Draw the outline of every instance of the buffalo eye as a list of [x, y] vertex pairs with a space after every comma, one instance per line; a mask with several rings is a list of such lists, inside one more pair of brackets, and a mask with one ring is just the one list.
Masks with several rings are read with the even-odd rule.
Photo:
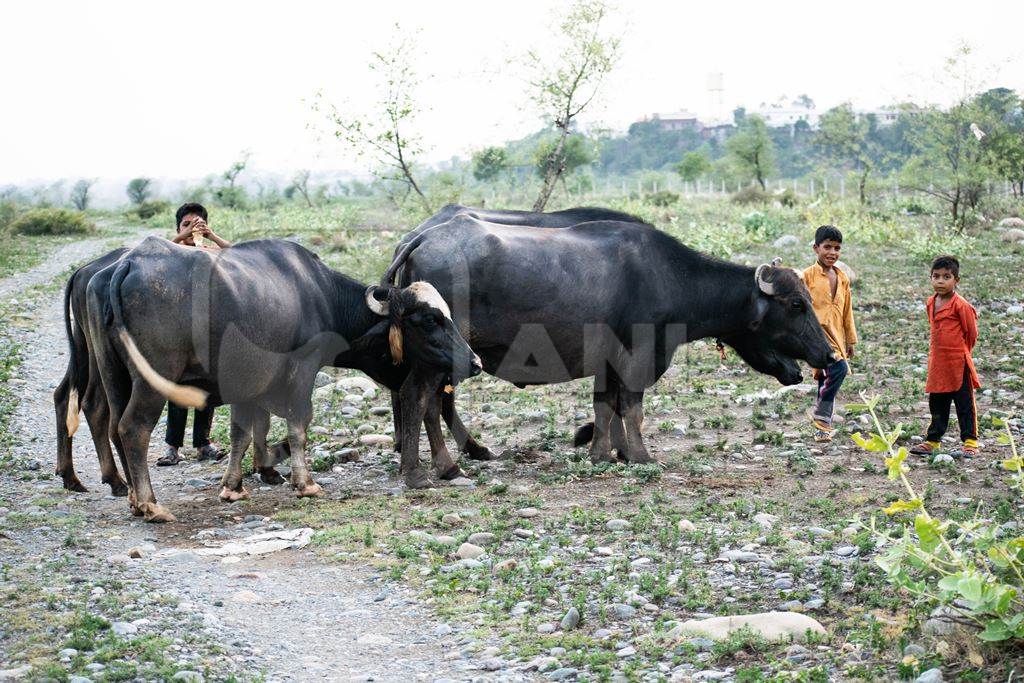
[[791, 307], [794, 312], [801, 313], [805, 311], [806, 309], [805, 303], [801, 300], [796, 300], [791, 303]]

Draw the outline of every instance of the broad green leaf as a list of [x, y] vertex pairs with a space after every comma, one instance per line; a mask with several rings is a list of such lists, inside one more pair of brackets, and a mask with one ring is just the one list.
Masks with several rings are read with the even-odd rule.
[[898, 500], [882, 510], [888, 515], [892, 515], [901, 512], [916, 510], [921, 508], [922, 504], [920, 499], [913, 499], [908, 501], [904, 500]]
[[945, 577], [938, 582], [939, 589], [948, 592], [954, 592], [958, 591], [958, 585], [963, 576], [963, 574], [959, 572], [952, 574]]
[[909, 470], [904, 463], [907, 457], [908, 451], [904, 448], [900, 448], [896, 455], [883, 459], [888, 470], [888, 476], [890, 480], [899, 480], [900, 474]]
[[888, 450], [888, 445], [881, 437], [876, 434], [871, 434], [869, 439], [865, 439], [861, 433], [857, 432], [850, 436], [862, 449], [873, 452], [883, 452]]
[[993, 619], [986, 624], [986, 628], [977, 635], [980, 639], [991, 642], [996, 642], [1008, 639], [1013, 634], [1000, 619]]
[[981, 579], [975, 576], [962, 578], [958, 585], [958, 589], [962, 597], [966, 600], [975, 603], [981, 603], [983, 595], [983, 585]]
[[928, 518], [922, 514], [915, 516], [915, 530], [919, 537], [922, 549], [930, 553], [939, 545], [941, 529], [939, 522], [937, 520]]
[[1024, 457], [1017, 457], [1001, 461], [1000, 464], [1004, 469], [1015, 472], [1020, 471], [1024, 466]]

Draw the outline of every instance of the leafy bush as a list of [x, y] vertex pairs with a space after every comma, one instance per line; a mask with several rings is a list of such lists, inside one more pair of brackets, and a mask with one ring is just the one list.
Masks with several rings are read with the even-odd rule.
[[666, 190], [662, 190], [657, 192], [651, 193], [644, 197], [645, 201], [657, 207], [666, 207], [675, 204], [679, 199], [679, 194]]
[[773, 240], [781, 236], [785, 231], [785, 226], [782, 220], [778, 216], [756, 211], [749, 214], [742, 219], [742, 225], [747, 232], [755, 236], [758, 241], [764, 241]]
[[757, 185], [751, 185], [740, 190], [730, 196], [730, 200], [735, 203], [742, 204], [763, 204], [771, 201], [772, 196]]
[[[871, 415], [876, 431], [867, 438], [858, 433], [853, 435], [854, 441], [865, 450], [882, 454], [889, 479], [900, 483], [907, 494], [906, 499], [896, 500], [882, 511], [889, 516], [914, 513], [913, 520], [898, 517], [901, 533], [897, 535], [878, 529], [873, 518], [866, 528], [881, 540], [889, 549], [875, 561], [892, 583], [916, 598], [927, 609], [940, 607], [957, 620], [975, 626], [980, 639], [988, 641], [1024, 640], [1024, 540], [1019, 524], [1000, 526], [990, 520], [977, 519], [966, 521], [941, 520], [929, 513], [922, 498], [908, 479], [907, 448], [895, 446], [902, 434], [902, 425], [889, 432], [883, 429], [877, 416], [878, 396], [868, 399], [862, 393], [863, 404], [849, 404], [846, 410], [865, 411]], [[1002, 467], [1011, 473], [1011, 486], [1019, 495], [1024, 493], [1024, 459], [1018, 453], [1011, 428], [1011, 419], [996, 420], [1005, 431], [998, 441], [1011, 448], [1011, 457], [1001, 462]]]
[[171, 207], [170, 203], [164, 200], [147, 200], [129, 210], [129, 212], [142, 220], [147, 220], [159, 214], [170, 212]]
[[946, 232], [947, 233], [915, 234], [906, 244], [906, 249], [909, 254], [918, 260], [930, 263], [937, 255], [950, 254], [960, 257], [973, 251], [975, 244], [974, 238], [960, 233]]
[[15, 219], [17, 215], [17, 206], [12, 202], [4, 201], [0, 203], [0, 231], [5, 230]]
[[95, 231], [95, 225], [85, 217], [82, 212], [59, 208], [41, 208], [28, 211], [14, 219], [9, 226], [12, 232], [27, 235], [49, 235], [86, 234]]
[[789, 208], [795, 207], [798, 202], [797, 196], [791, 188], [787, 188], [780, 192], [776, 192], [773, 196], [774, 200], [778, 202], [783, 206]]

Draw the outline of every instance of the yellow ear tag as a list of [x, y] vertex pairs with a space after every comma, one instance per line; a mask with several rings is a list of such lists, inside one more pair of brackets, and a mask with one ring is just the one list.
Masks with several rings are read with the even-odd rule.
[[444, 386], [444, 392], [450, 394], [454, 393], [454, 386], [450, 384]]

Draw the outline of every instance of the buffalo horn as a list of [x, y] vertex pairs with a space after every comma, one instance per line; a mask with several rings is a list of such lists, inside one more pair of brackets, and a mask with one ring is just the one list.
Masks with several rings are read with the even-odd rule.
[[374, 297], [374, 292], [377, 286], [370, 285], [366, 291], [366, 302], [371, 311], [380, 316], [387, 316], [389, 312], [389, 306], [387, 301], [381, 302]]
[[764, 271], [770, 267], [766, 264], [760, 264], [755, 271], [755, 280], [760, 290], [766, 295], [770, 296], [774, 294], [774, 285], [763, 278]]

